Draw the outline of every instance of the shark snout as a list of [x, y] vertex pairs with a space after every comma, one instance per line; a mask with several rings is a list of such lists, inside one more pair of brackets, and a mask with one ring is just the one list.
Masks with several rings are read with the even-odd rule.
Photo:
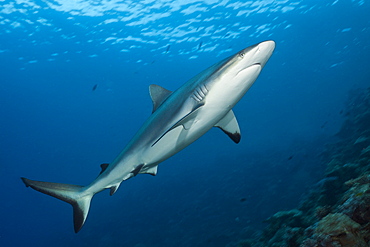
[[269, 41], [265, 41], [258, 44], [258, 49], [261, 51], [267, 51], [271, 53], [272, 53], [275, 48], [275, 42], [272, 40], [267, 40]]
[[260, 64], [263, 68], [271, 56], [275, 48], [275, 43], [273, 40], [269, 40], [267, 41], [266, 41], [259, 43], [257, 47], [258, 51], [258, 61], [255, 62], [255, 64]]

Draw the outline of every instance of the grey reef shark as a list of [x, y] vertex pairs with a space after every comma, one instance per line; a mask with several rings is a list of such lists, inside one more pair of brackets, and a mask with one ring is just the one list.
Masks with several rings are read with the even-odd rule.
[[139, 174], [147, 174], [156, 175], [158, 164], [172, 156], [192, 143], [213, 127], [218, 127], [232, 139], [235, 143], [239, 143], [241, 136], [239, 126], [232, 109], [254, 83], [275, 49], [275, 41], [269, 40], [250, 46], [204, 70], [173, 92], [157, 85], [150, 85], [149, 89], [151, 98], [153, 102], [153, 112], [136, 134], [119, 155], [111, 164], [101, 164], [101, 173], [91, 184], [84, 186], [36, 181], [21, 177], [26, 186], [43, 193], [57, 198], [71, 204], [73, 208], [74, 228], [75, 233], [80, 231], [86, 220], [92, 198], [95, 194], [106, 189], [110, 189], [110, 196], [114, 194], [122, 182]]

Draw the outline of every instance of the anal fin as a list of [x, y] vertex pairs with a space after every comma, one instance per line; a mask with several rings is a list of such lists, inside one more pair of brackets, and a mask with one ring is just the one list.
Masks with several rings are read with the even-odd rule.
[[120, 183], [119, 183], [111, 187], [110, 188], [110, 196], [112, 196], [118, 189], [120, 185]]

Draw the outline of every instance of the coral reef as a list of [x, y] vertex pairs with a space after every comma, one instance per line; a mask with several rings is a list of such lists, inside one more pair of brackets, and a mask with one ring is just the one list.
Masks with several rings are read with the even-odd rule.
[[337, 135], [338, 141], [329, 145], [322, 155], [327, 164], [324, 176], [312, 189], [308, 195], [302, 201], [297, 209], [278, 212], [265, 221], [269, 224], [258, 239], [241, 241], [239, 246], [270, 247], [360, 247], [370, 246], [370, 88], [364, 90], [353, 92], [352, 97], [348, 100], [345, 112], [345, 120]]
[[[361, 231], [361, 225], [352, 220], [351, 218], [344, 214], [340, 213], [335, 213], [328, 215], [319, 221], [311, 236], [307, 239], [303, 241], [301, 247], [329, 246], [357, 247], [367, 247], [364, 236]], [[306, 234], [312, 233], [309, 228]]]

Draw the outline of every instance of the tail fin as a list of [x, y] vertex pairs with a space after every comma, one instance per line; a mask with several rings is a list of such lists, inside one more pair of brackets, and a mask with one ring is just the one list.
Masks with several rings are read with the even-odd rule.
[[82, 194], [84, 186], [73, 185], [67, 184], [44, 182], [31, 180], [21, 177], [22, 181], [24, 182], [26, 186], [43, 193], [54, 197], [71, 204], [73, 208], [74, 226], [74, 230], [76, 234], [82, 227], [87, 217], [91, 200], [94, 194]]

